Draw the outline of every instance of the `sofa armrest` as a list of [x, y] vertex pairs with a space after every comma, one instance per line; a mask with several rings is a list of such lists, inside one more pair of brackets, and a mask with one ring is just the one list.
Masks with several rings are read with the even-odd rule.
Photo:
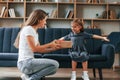
[[102, 55], [106, 57], [107, 59], [106, 63], [110, 66], [112, 66], [114, 62], [114, 60], [115, 50], [114, 45], [110, 44], [103, 44], [102, 47]]

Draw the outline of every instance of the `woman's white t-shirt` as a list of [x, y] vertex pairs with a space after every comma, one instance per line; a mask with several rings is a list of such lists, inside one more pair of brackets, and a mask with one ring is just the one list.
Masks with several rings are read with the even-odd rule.
[[27, 36], [32, 36], [34, 38], [35, 44], [36, 46], [38, 43], [38, 35], [34, 28], [31, 26], [26, 26], [21, 30], [20, 34], [19, 45], [19, 53], [18, 62], [24, 60], [31, 58], [34, 58], [34, 54], [30, 48], [27, 41]]

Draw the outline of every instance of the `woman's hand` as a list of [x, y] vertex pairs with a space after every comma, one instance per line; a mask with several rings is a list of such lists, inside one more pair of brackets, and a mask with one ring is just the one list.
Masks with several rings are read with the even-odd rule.
[[111, 40], [107, 39], [107, 38], [108, 37], [103, 37], [103, 40], [109, 42]]
[[55, 40], [51, 42], [51, 47], [54, 51], [55, 50], [61, 49], [61, 41], [59, 40]]

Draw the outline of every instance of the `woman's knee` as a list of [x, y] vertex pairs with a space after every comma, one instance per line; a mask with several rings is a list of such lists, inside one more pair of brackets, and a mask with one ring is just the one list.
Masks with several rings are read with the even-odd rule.
[[50, 70], [47, 75], [51, 75], [56, 73], [58, 69], [58, 67], [54, 65], [50, 66], [48, 69]]
[[52, 69], [51, 72], [52, 70], [51, 74], [52, 74], [56, 73], [59, 67], [59, 65], [58, 61], [53, 60], [55, 61], [52, 63], [50, 68]]
[[59, 62], [55, 60], [51, 63], [51, 64], [55, 66], [55, 68], [57, 68], [58, 70], [59, 66]]

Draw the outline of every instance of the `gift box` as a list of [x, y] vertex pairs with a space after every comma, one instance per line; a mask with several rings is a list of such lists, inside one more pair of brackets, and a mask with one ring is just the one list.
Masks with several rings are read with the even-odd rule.
[[64, 48], [72, 48], [72, 41], [61, 41], [61, 47]]

